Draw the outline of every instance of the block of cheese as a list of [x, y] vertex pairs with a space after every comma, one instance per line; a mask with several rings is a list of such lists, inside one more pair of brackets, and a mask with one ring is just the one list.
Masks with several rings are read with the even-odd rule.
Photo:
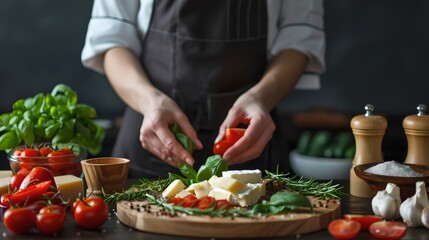
[[262, 178], [262, 174], [260, 170], [258, 169], [254, 170], [237, 170], [223, 171], [222, 174], [223, 177], [228, 177], [236, 179], [244, 183], [260, 183]]
[[185, 190], [189, 192], [194, 195], [195, 195], [195, 185], [198, 183], [194, 183], [190, 185], [185, 189]]
[[250, 206], [256, 204], [262, 195], [261, 196], [262, 190], [262, 184], [260, 183], [258, 184], [247, 184], [247, 187], [243, 190], [236, 194], [234, 200], [234, 204], [236, 204], [242, 207], [245, 207]]
[[212, 188], [218, 187], [218, 183], [219, 177], [215, 175], [213, 175], [208, 181]]
[[13, 176], [13, 174], [11, 170], [0, 170], [0, 178], [11, 177]]
[[191, 193], [185, 189], [186, 190], [182, 190], [175, 195], [175, 197], [183, 198], [189, 195], [191, 195]]
[[59, 176], [55, 176], [54, 178], [57, 185], [58, 191], [60, 191], [61, 195], [65, 201], [69, 200], [69, 204], [72, 204], [75, 200], [81, 196], [84, 196], [84, 187], [83, 180], [80, 178], [73, 175], [63, 175]]
[[218, 187], [228, 191], [232, 193], [233, 194], [237, 194], [235, 193], [239, 192], [245, 188], [246, 188], [247, 185], [244, 183], [236, 179], [228, 177], [221, 177], [215, 181]]
[[211, 187], [210, 183], [206, 180], [203, 181], [195, 184], [194, 189], [195, 194], [198, 199], [208, 196], [209, 192], [210, 192], [212, 187]]
[[162, 197], [167, 198], [169, 198], [173, 197], [182, 190], [186, 187], [182, 181], [178, 179], [177, 179], [170, 183], [170, 184], [162, 193]]
[[10, 182], [11, 177], [10, 176], [8, 177], [4, 177], [0, 178], [0, 195], [8, 192], [8, 186]]
[[208, 196], [215, 198], [217, 200], [227, 200], [229, 203], [234, 204], [234, 202], [236, 202], [234, 198], [234, 195], [230, 192], [221, 188], [215, 187], [210, 191]]

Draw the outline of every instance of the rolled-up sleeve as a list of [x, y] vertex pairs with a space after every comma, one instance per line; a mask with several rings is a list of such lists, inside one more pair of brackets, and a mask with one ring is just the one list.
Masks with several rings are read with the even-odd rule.
[[325, 35], [323, 27], [323, 0], [271, 0], [273, 4], [271, 11], [273, 15], [270, 20], [271, 22], [270, 26], [271, 36], [269, 36], [269, 47], [268, 51], [269, 59], [283, 50], [290, 49], [294, 49], [303, 53], [309, 58], [309, 63], [305, 69], [306, 73], [321, 74], [325, 68]]
[[140, 6], [139, 0], [95, 0], [94, 3], [91, 18], [89, 22], [84, 46], [82, 51], [81, 58], [82, 64], [86, 67], [100, 73], [104, 73], [103, 66], [103, 57], [105, 52], [109, 49], [115, 47], [124, 47], [129, 49], [138, 56], [141, 51], [141, 37], [137, 25], [137, 17]]

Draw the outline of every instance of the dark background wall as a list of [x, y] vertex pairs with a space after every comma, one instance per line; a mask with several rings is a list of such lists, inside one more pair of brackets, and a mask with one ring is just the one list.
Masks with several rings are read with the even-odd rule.
[[[365, 103], [373, 103], [376, 107], [377, 111], [389, 117], [388, 137], [392, 142], [399, 141], [402, 147], [404, 139], [401, 121], [406, 115], [415, 114], [417, 104], [422, 103], [429, 104], [429, 74], [427, 70], [429, 61], [429, 2], [422, 0], [407, 1], [399, 0], [325, 0], [325, 28], [327, 39], [327, 71], [322, 77], [322, 89], [318, 91], [295, 91], [283, 101], [279, 108], [281, 113], [286, 119], [296, 113], [317, 106], [328, 107], [349, 115], [362, 114]], [[11, 104], [18, 99], [32, 96], [40, 92], [48, 92], [58, 83], [66, 83], [78, 93], [80, 102], [90, 104], [96, 108], [100, 118], [114, 119], [122, 114], [124, 105], [112, 90], [105, 77], [83, 68], [80, 61], [80, 56], [93, 1], [83, 0], [37, 0], [1, 0], [0, 5], [0, 113], [11, 111]], [[106, 141], [106, 150], [110, 147], [114, 138], [114, 134]]]

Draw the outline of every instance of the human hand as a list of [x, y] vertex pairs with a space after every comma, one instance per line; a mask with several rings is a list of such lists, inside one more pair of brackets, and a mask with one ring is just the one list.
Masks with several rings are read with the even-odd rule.
[[185, 134], [196, 144], [196, 149], [200, 149], [203, 147], [195, 131], [185, 115], [174, 101], [164, 94], [161, 94], [151, 102], [150, 106], [145, 109], [144, 116], [139, 138], [142, 144], [142, 147], [150, 152], [165, 162], [177, 168], [177, 163], [178, 161], [186, 163], [191, 166], [194, 164], [194, 160], [190, 153], [177, 141], [174, 135], [169, 128], [170, 124], [177, 123]]
[[235, 127], [241, 123], [248, 125], [248, 126], [243, 137], [242, 137], [224, 153], [223, 158], [230, 165], [241, 163], [257, 158], [262, 152], [267, 144], [270, 140], [276, 127], [267, 109], [266, 111], [260, 101], [249, 94], [244, 94], [236, 101], [231, 109], [230, 109], [226, 118], [220, 127], [219, 134], [214, 143], [216, 143], [223, 138], [227, 127]]

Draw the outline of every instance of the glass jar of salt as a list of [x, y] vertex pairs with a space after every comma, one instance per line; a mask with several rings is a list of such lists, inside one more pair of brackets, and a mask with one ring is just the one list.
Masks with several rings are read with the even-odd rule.
[[350, 194], [359, 197], [373, 197], [373, 193], [368, 184], [362, 179], [357, 176], [354, 171], [354, 167], [358, 165], [370, 163], [379, 163], [383, 162], [382, 149], [382, 142], [387, 126], [387, 120], [382, 116], [373, 114], [375, 109], [373, 105], [367, 104], [365, 107], [366, 113], [362, 115], [358, 115], [353, 117], [350, 124], [355, 138], [356, 148], [356, 152], [352, 163], [352, 167], [350, 170]]
[[408, 146], [407, 156], [404, 163], [413, 164], [417, 164], [429, 166], [429, 115], [426, 115], [426, 111], [427, 109], [426, 105], [420, 104], [417, 107], [418, 113], [414, 115], [410, 115], [403, 119], [403, 127], [406, 135]]

